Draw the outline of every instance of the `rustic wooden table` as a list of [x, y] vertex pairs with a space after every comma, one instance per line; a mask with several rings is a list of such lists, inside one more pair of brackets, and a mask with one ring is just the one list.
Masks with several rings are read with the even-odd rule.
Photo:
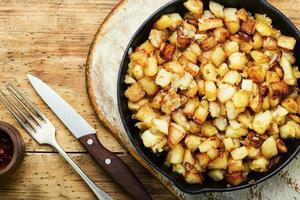
[[[68, 153], [93, 180], [105, 191], [115, 199], [130, 199], [123, 190], [110, 179], [94, 162], [79, 143], [45, 105], [32, 89], [26, 78], [26, 73], [31, 73], [39, 77], [50, 85], [84, 117], [96, 130], [102, 144], [122, 158], [134, 171], [155, 199], [175, 199], [172, 195], [155, 179], [134, 160], [125, 151], [99, 122], [91, 106], [86, 92], [85, 81], [85, 64], [89, 46], [97, 29], [106, 16], [118, 1], [118, 0], [30, 0], [23, 1], [15, 0], [1, 0], [0, 5], [0, 89], [4, 86], [6, 82], [11, 82], [20, 87], [45, 113], [57, 128], [57, 140]], [[89, 189], [81, 179], [52, 148], [45, 146], [40, 146], [28, 135], [22, 129], [0, 103], [0, 120], [11, 123], [19, 129], [26, 142], [26, 156], [22, 167], [14, 174], [8, 178], [0, 179], [0, 200], [27, 199], [95, 199]], [[297, 14], [300, 4], [300, 0], [271, 0], [271, 3], [284, 12], [300, 28], [300, 18]]]

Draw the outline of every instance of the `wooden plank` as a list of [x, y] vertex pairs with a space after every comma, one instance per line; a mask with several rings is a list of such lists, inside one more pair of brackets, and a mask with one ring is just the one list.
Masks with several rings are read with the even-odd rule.
[[[26, 79], [26, 75], [28, 72], [36, 75], [49, 84], [87, 120], [96, 130], [104, 146], [115, 152], [125, 152], [111, 135], [100, 124], [90, 104], [86, 93], [85, 80], [85, 62], [90, 43], [95, 33], [101, 22], [117, 2], [117, 0], [94, 0], [90, 1], [78, 0], [55, 1], [47, 0], [43, 1], [31, 0], [21, 2], [17, 1], [0, 1], [0, 79], [2, 83], [7, 82], [12, 82], [19, 86], [34, 101], [56, 126], [58, 140], [65, 150], [75, 152], [84, 151], [82, 147], [45, 105], [35, 93]], [[18, 127], [25, 139], [28, 151], [52, 151], [52, 149], [45, 146], [38, 146], [21, 128], [1, 104], [0, 107], [2, 111], [0, 115], [0, 120], [6, 121]]]
[[[22, 168], [13, 175], [4, 179], [0, 179], [0, 200], [15, 200], [19, 199], [28, 200], [53, 199], [96, 199], [90, 190], [76, 172], [56, 153], [27, 153]], [[74, 160], [96, 183], [98, 185], [113, 198], [117, 200], [121, 200], [130, 199], [117, 184], [112, 181], [94, 162], [88, 155], [80, 153], [81, 154], [74, 153], [69, 154]], [[120, 156], [129, 166], [135, 173], [153, 196], [154, 199], [160, 199], [169, 200], [174, 199], [173, 195], [168, 192], [161, 184], [135, 161], [125, 154], [126, 155], [121, 154]]]

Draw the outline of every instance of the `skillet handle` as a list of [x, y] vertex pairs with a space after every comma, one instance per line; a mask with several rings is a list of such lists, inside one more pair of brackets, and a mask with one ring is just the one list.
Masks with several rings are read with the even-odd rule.
[[133, 199], [138, 200], [152, 200], [150, 195], [138, 179], [124, 162], [117, 156], [105, 148], [99, 141], [96, 134], [90, 134], [83, 136], [79, 139], [82, 144], [91, 156], [97, 163], [100, 166], [114, 179], [114, 181], [118, 183], [124, 190], [130, 194]]

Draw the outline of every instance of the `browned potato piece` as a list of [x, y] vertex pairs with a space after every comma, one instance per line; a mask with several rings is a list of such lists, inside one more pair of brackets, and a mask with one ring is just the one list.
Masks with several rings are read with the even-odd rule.
[[279, 37], [277, 43], [279, 47], [285, 48], [291, 50], [293, 50], [295, 46], [296, 42], [296, 40], [292, 37], [282, 35], [282, 36]]
[[183, 4], [191, 13], [196, 15], [197, 16], [201, 15], [203, 12], [203, 2], [200, 0], [189, 0], [183, 3]]
[[131, 61], [132, 61], [144, 67], [147, 66], [148, 62], [147, 56], [145, 51], [141, 50], [140, 50], [138, 51], [137, 51], [133, 53], [132, 52], [129, 56]]
[[214, 29], [220, 27], [224, 26], [223, 25], [223, 23], [222, 19], [214, 18], [208, 18], [210, 19], [206, 19], [200, 22], [198, 26], [198, 30], [201, 32], [208, 31], [206, 30]]
[[159, 20], [158, 20], [154, 23], [153, 27], [159, 30], [163, 30], [168, 28], [168, 27], [172, 25], [173, 22], [171, 18], [167, 15], [164, 15], [160, 17]]
[[213, 33], [214, 35], [215, 40], [220, 43], [221, 43], [225, 42], [227, 38], [229, 35], [229, 33], [227, 29], [223, 27], [218, 27], [220, 28], [216, 28]]
[[186, 174], [185, 179], [185, 181], [190, 184], [203, 184], [204, 180], [204, 177], [202, 175], [199, 171], [190, 171]]
[[226, 181], [230, 183], [231, 185], [236, 186], [247, 180], [247, 177], [245, 176], [243, 171], [239, 171], [241, 172], [225, 173], [225, 175], [224, 176]]
[[197, 150], [199, 145], [201, 144], [201, 139], [200, 137], [196, 135], [188, 134], [185, 138], [184, 142], [187, 148], [193, 152]]
[[280, 153], [287, 153], [288, 151], [288, 149], [282, 139], [277, 139], [276, 144], [277, 148]]
[[272, 28], [268, 25], [264, 23], [258, 22], [257, 22], [255, 27], [257, 32], [261, 35], [264, 36], [271, 36], [273, 32]]
[[245, 169], [244, 164], [243, 166], [243, 161], [241, 160], [237, 160], [231, 159], [231, 161], [230, 159], [228, 163], [228, 167], [227, 169], [229, 173], [236, 172], [244, 171]]
[[140, 79], [139, 82], [141, 85], [143, 89], [148, 95], [152, 96], [156, 94], [158, 90], [158, 88], [154, 80], [144, 77], [145, 78]]
[[266, 63], [270, 60], [269, 57], [268, 57], [263, 53], [260, 51], [254, 50], [250, 52], [251, 57], [255, 60], [254, 61], [260, 64]]
[[182, 163], [184, 155], [184, 151], [185, 151], [183, 146], [180, 143], [175, 145], [174, 146], [171, 150], [170, 153], [171, 151], [170, 159], [170, 163], [175, 164], [177, 164]]
[[185, 136], [186, 132], [184, 128], [179, 125], [174, 123], [170, 123], [168, 138], [168, 144], [171, 146], [173, 146], [179, 143]]
[[249, 78], [253, 80], [253, 82], [260, 84], [264, 82], [266, 73], [264, 69], [260, 66], [254, 66], [249, 68], [248, 67], [247, 71]]
[[173, 55], [175, 51], [175, 47], [176, 48], [174, 45], [170, 44], [164, 44], [163, 46], [162, 44], [161, 51], [163, 59], [168, 61], [171, 60], [172, 60]]
[[254, 34], [255, 30], [256, 21], [253, 19], [249, 17], [247, 17], [246, 21], [243, 22], [241, 26], [241, 30], [246, 33], [250, 35]]
[[142, 99], [145, 95], [145, 91], [142, 88], [141, 84], [140, 83], [136, 83], [127, 88], [126, 92], [125, 90], [125, 95], [129, 100], [133, 102], [137, 102]]
[[274, 138], [272, 137], [274, 136], [270, 136], [267, 140], [264, 141], [261, 147], [261, 151], [264, 157], [267, 157], [265, 158], [270, 159], [272, 157], [277, 155], [278, 153], [276, 142]]
[[228, 164], [228, 152], [219, 152], [219, 156], [215, 159], [209, 162], [208, 167], [208, 169], [226, 169]]
[[209, 4], [209, 8], [210, 10], [215, 16], [219, 18], [223, 18], [224, 16], [224, 6], [220, 4], [213, 1], [210, 1]]
[[237, 10], [236, 8], [225, 8], [224, 11], [224, 17], [225, 25], [228, 30], [231, 34], [237, 33], [238, 32], [240, 28], [240, 24], [239, 19], [236, 14]]
[[291, 92], [287, 84], [283, 81], [279, 81], [277, 82], [271, 83], [269, 86], [269, 94], [271, 98], [276, 97], [281, 97], [289, 95]]
[[239, 9], [237, 12], [237, 16], [240, 20], [245, 21], [248, 19], [248, 12], [243, 8]]
[[217, 46], [218, 43], [217, 43], [216, 39], [212, 36], [211, 36], [207, 38], [200, 43], [200, 45], [201, 49], [205, 50], [209, 50]]
[[275, 39], [272, 37], [265, 37], [263, 40], [263, 47], [269, 50], [275, 50], [279, 47], [277, 47], [277, 43], [276, 39]]
[[299, 106], [297, 102], [292, 98], [288, 97], [289, 98], [284, 98], [281, 103], [281, 105], [291, 113], [298, 113]]

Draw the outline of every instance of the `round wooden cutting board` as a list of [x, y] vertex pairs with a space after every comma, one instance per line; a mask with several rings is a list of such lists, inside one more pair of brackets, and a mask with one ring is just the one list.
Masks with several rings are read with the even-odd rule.
[[123, 0], [112, 10], [98, 30], [91, 45], [87, 61], [87, 66], [86, 75], [88, 92], [93, 106], [102, 123], [109, 128], [119, 142], [130, 152], [133, 157], [137, 160], [155, 176], [170, 190], [180, 199], [258, 199], [300, 199], [300, 189], [298, 186], [300, 183], [300, 176], [297, 171], [300, 167], [300, 163], [296, 159], [290, 164], [279, 174], [257, 186], [243, 190], [225, 193], [214, 193], [199, 195], [188, 195], [178, 190], [171, 182], [145, 162], [145, 161], [136, 151], [128, 137], [121, 122], [118, 110], [117, 101], [117, 78], [119, 67], [123, 53], [129, 41], [134, 33], [146, 18], [157, 9], [170, 0]]

